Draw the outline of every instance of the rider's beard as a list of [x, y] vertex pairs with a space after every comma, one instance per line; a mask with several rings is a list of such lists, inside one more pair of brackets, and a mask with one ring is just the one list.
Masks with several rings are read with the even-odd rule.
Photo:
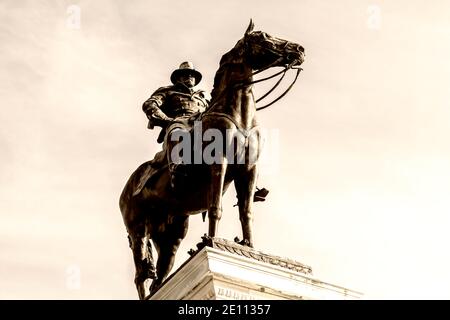
[[187, 87], [187, 88], [191, 88], [195, 86], [195, 79], [193, 79], [187, 78], [189, 79], [184, 79], [179, 81], [179, 83]]

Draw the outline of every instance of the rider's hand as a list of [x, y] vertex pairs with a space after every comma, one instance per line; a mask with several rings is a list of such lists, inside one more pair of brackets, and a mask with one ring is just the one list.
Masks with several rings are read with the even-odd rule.
[[174, 119], [165, 115], [161, 110], [157, 110], [150, 114], [147, 114], [147, 116], [152, 126], [157, 126], [164, 127], [171, 123]]
[[168, 126], [168, 125], [175, 120], [173, 119], [175, 118], [167, 117], [163, 120], [162, 121], [164, 122], [164, 126]]
[[169, 125], [173, 120], [173, 118], [170, 118], [168, 117], [164, 119], [158, 118], [151, 118], [150, 121], [154, 126], [165, 127]]

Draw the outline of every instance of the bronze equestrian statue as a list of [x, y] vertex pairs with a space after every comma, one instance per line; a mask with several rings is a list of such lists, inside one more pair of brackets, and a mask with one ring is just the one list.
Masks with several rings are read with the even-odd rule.
[[[207, 212], [209, 221], [208, 236], [215, 238], [222, 213], [222, 196], [233, 180], [237, 194], [239, 211], [243, 235], [242, 245], [253, 246], [252, 217], [252, 208], [255, 192], [258, 171], [257, 162], [260, 150], [260, 134], [256, 117], [256, 102], [253, 95], [253, 84], [262, 80], [252, 80], [255, 74], [273, 67], [285, 67], [284, 73], [290, 68], [298, 67], [304, 60], [304, 48], [298, 44], [274, 37], [260, 31], [254, 31], [252, 20], [244, 35], [231, 50], [222, 57], [214, 79], [214, 85], [209, 106], [204, 93], [193, 91], [192, 86], [200, 81], [192, 65], [182, 64], [179, 69], [186, 69], [183, 80], [191, 96], [198, 108], [181, 119], [176, 115], [165, 114], [161, 108], [163, 103], [149, 101], [153, 106], [144, 106], [144, 110], [150, 118], [150, 127], [159, 123], [164, 129], [158, 141], [164, 141], [163, 150], [156, 155], [154, 159], [139, 166], [129, 179], [120, 197], [120, 208], [127, 231], [136, 269], [135, 282], [140, 299], [144, 299], [150, 294], [156, 292], [168, 275], [173, 266], [177, 250], [188, 229], [189, 215]], [[220, 134], [223, 138], [220, 142], [225, 150], [233, 152], [221, 152], [218, 148], [209, 154], [214, 158], [214, 162], [204, 160], [201, 164], [183, 161], [174, 161], [172, 156], [174, 136], [181, 131], [190, 129], [194, 120], [194, 127], [199, 124], [201, 129], [200, 134], [203, 138], [200, 148], [205, 152], [209, 147], [206, 142], [211, 141], [211, 132]], [[234, 143], [236, 137], [241, 140], [243, 161], [235, 161], [240, 156]], [[156, 249], [158, 256], [155, 269], [152, 253], [152, 242]], [[172, 81], [177, 85], [178, 81], [175, 74]], [[201, 110], [204, 105], [206, 111]]]

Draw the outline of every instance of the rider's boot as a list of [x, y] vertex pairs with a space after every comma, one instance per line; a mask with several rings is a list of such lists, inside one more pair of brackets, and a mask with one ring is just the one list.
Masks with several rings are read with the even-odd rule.
[[[182, 155], [183, 150], [179, 151], [180, 150], [175, 149], [179, 143], [178, 140], [166, 139], [167, 155], [170, 174], [170, 180], [171, 186], [175, 193], [180, 193], [186, 189], [187, 179], [187, 170], [188, 166], [185, 162], [185, 160]], [[170, 138], [174, 131], [172, 131], [168, 135]], [[171, 153], [175, 150], [174, 154]]]

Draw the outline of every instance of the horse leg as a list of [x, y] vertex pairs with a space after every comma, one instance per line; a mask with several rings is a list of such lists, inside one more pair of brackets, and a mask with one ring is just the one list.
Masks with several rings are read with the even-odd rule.
[[136, 271], [134, 281], [139, 295], [139, 299], [143, 299], [150, 294], [150, 288], [149, 280], [155, 278], [155, 268], [153, 262], [152, 250], [151, 245], [151, 240], [147, 234], [144, 225], [131, 232], [130, 231], [128, 236], [133, 255]]
[[188, 228], [189, 216], [175, 216], [164, 232], [153, 238], [156, 247], [158, 251], [157, 269], [157, 278], [152, 283], [150, 290], [150, 294], [155, 293], [160, 287], [170, 272], [174, 265], [176, 253], [182, 241], [186, 236]]
[[227, 160], [224, 156], [222, 159], [222, 163], [216, 164], [211, 165], [211, 182], [209, 192], [209, 207], [208, 214], [209, 224], [208, 237], [215, 237], [218, 229], [218, 224], [220, 219], [222, 215], [222, 197], [225, 177], [227, 166]]
[[243, 238], [242, 244], [247, 245], [253, 248], [253, 198], [256, 186], [257, 174], [257, 166], [253, 164], [250, 168], [246, 166], [244, 170], [238, 172], [234, 180], [238, 200], [240, 221], [242, 226]]

